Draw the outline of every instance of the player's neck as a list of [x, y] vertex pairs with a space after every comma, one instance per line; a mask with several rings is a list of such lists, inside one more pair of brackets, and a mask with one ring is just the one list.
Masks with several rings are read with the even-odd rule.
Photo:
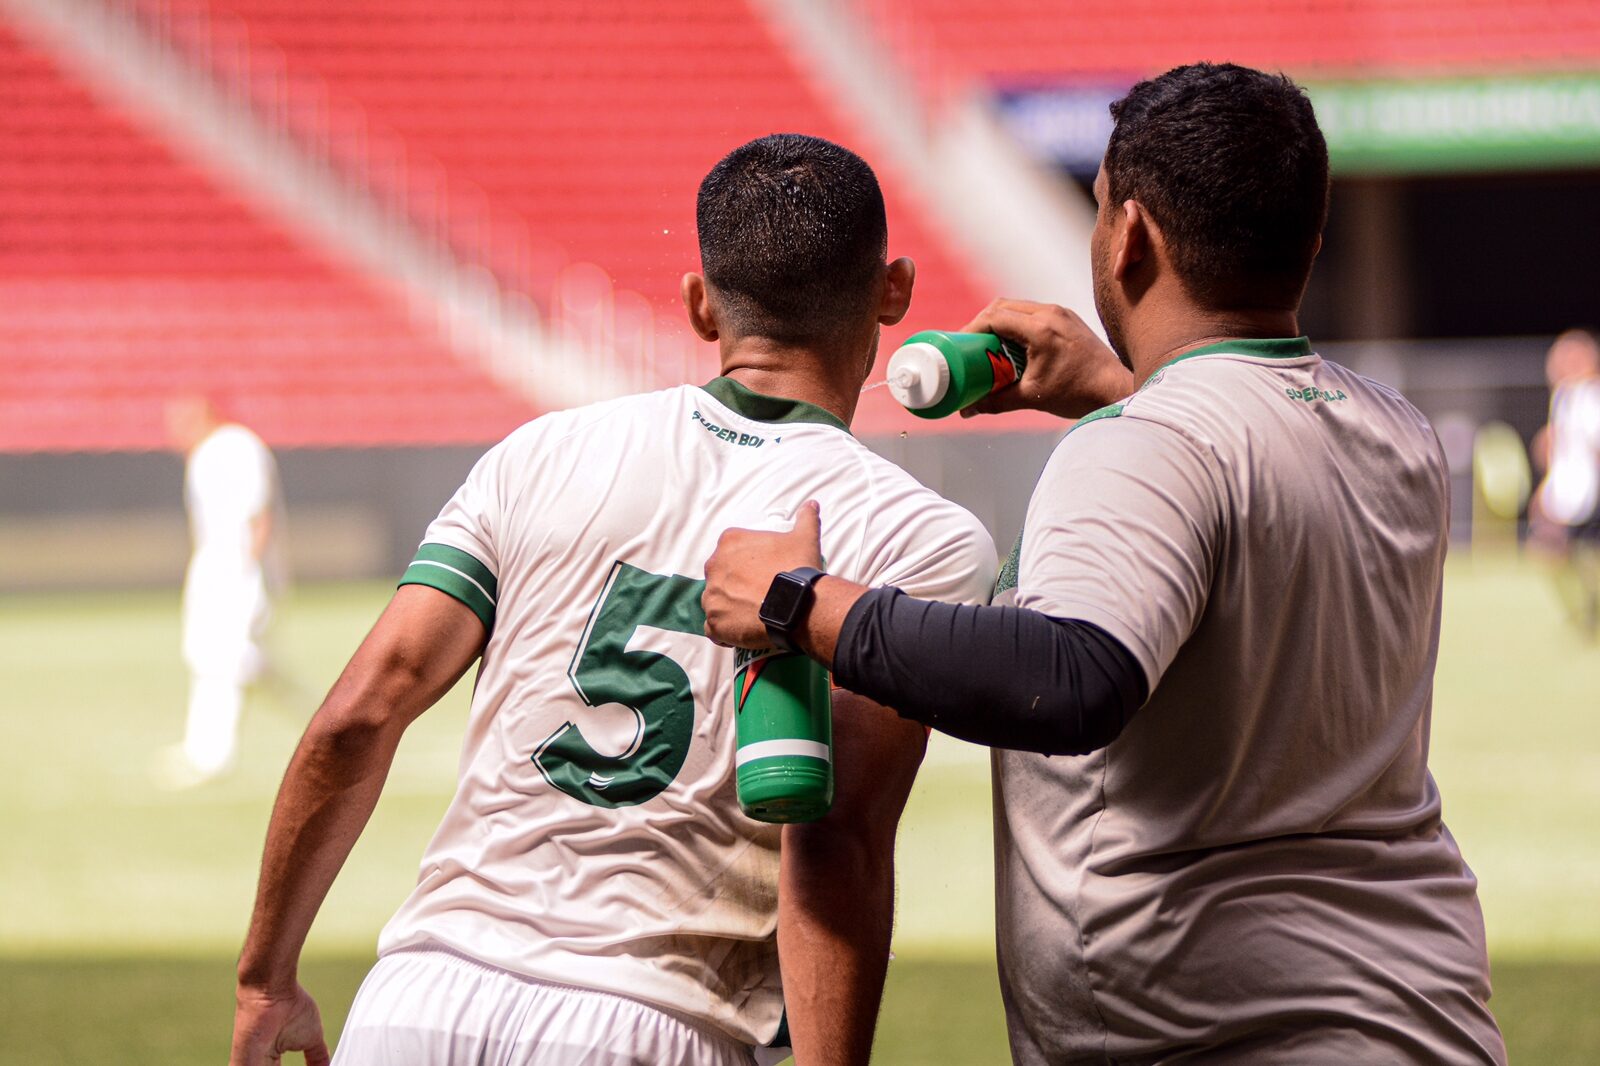
[[741, 338], [724, 344], [721, 354], [721, 374], [758, 393], [812, 404], [835, 416], [847, 425], [852, 422], [864, 376], [848, 358], [802, 346], [788, 346], [763, 338]]
[[1297, 314], [1294, 310], [1213, 311], [1191, 308], [1184, 312], [1160, 317], [1150, 322], [1139, 336], [1129, 338], [1130, 356], [1137, 384], [1141, 385], [1160, 368], [1188, 351], [1207, 345], [1230, 340], [1296, 337], [1300, 335]]

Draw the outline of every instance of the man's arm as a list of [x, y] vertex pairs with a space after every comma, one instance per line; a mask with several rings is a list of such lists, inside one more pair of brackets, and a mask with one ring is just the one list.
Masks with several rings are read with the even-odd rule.
[[[827, 575], [814, 585], [812, 605], [797, 635], [800, 649], [835, 671], [839, 682], [916, 720], [950, 734], [990, 746], [1055, 754], [1088, 752], [1110, 743], [1149, 694], [1147, 673], [1127, 647], [1099, 626], [1016, 608], [945, 604], [902, 597], [892, 589], [873, 590]], [[707, 587], [703, 597], [707, 635], [720, 643], [760, 649], [770, 644], [758, 610], [775, 573], [817, 563], [820, 520], [815, 502], [802, 506], [794, 529], [786, 533], [727, 530], [706, 565]]]
[[1001, 298], [995, 300], [961, 330], [965, 332], [992, 333], [1025, 347], [1028, 359], [1022, 377], [1012, 385], [998, 390], [961, 412], [963, 418], [1032, 408], [1073, 420], [1128, 396], [1136, 389], [1133, 374], [1077, 314], [1057, 305]]
[[838, 690], [834, 692], [835, 799], [829, 815], [814, 823], [785, 826], [782, 839], [778, 937], [786, 1008], [796, 1061], [811, 1066], [847, 1066], [868, 1062], [885, 978], [893, 919], [894, 893], [894, 841], [898, 823], [926, 747], [926, 730], [861, 696]]
[[[914, 599], [888, 588], [871, 589], [830, 575], [816, 583], [812, 607], [796, 637], [801, 651], [834, 670], [837, 682], [865, 696], [891, 703], [913, 720], [957, 737], [987, 746], [1052, 754], [1083, 754], [1109, 744], [1148, 696], [1147, 679], [1136, 658], [1114, 638], [1095, 625], [1017, 608], [950, 604]], [[757, 612], [774, 573], [809, 564], [804, 519], [793, 533], [727, 530], [707, 567], [706, 634], [721, 643], [761, 649], [770, 643]]]
[[254, 911], [239, 967], [231, 1066], [267, 1066], [288, 1050], [304, 1050], [308, 1066], [329, 1061], [316, 1006], [297, 983], [298, 956], [317, 910], [375, 806], [404, 729], [454, 685], [483, 648], [485, 628], [470, 608], [445, 594], [423, 585], [401, 586], [313, 718], [290, 763], [276, 801], [267, 836]]

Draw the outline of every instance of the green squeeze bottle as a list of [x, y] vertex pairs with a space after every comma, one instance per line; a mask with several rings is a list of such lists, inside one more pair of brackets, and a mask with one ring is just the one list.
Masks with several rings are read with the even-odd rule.
[[771, 824], [816, 821], [830, 810], [834, 787], [831, 739], [831, 689], [827, 669], [803, 654], [739, 651], [735, 678], [736, 752], [736, 787], [741, 808], [748, 817]]
[[1025, 348], [991, 334], [975, 334], [927, 330], [912, 335], [890, 358], [887, 369], [887, 384], [894, 399], [916, 416], [932, 419], [948, 416], [1019, 380], [1026, 366]]

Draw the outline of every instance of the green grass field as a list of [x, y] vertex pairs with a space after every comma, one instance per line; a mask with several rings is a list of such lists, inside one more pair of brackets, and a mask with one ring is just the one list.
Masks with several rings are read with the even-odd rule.
[[[179, 735], [184, 695], [175, 593], [0, 600], [0, 675], [5, 707], [0, 735], [0, 1064], [217, 1064], [225, 1059], [231, 1012], [231, 971], [251, 898], [255, 865], [273, 791], [314, 696], [264, 693], [247, 712], [241, 768], [228, 779], [182, 794], [154, 788], [149, 771], [156, 751]], [[1495, 1007], [1517, 1063], [1600, 1063], [1600, 649], [1582, 647], [1561, 625], [1552, 597], [1535, 572], [1509, 559], [1453, 564], [1450, 574], [1432, 746], [1447, 818], [1480, 877], [1494, 963]], [[938, 743], [930, 756], [902, 832], [900, 920], [876, 1061], [891, 1066], [1007, 1062], [992, 954], [989, 793], [983, 754], [955, 743]], [[377, 930], [410, 886], [418, 856], [448, 795], [466, 697], [458, 690], [408, 734], [384, 801], [319, 919], [302, 973], [335, 1033], [370, 957]], [[281, 611], [279, 658], [307, 689], [325, 688], [375, 616], [387, 589], [365, 585], [305, 588]]]

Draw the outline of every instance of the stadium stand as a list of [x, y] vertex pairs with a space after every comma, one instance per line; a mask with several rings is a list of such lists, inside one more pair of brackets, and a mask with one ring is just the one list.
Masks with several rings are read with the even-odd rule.
[[125, 116], [105, 107], [44, 56], [0, 24], [0, 306], [0, 451], [144, 450], [163, 446], [162, 403], [177, 392], [210, 392], [277, 446], [324, 446], [476, 442], [495, 438], [534, 414], [534, 409], [456, 358], [430, 330], [413, 322], [400, 302], [304, 247]]
[[[774, 131], [802, 131], [829, 137], [873, 154], [851, 123], [838, 114], [762, 18], [743, 1], [710, 5], [694, 0], [640, 0], [621, 6], [567, 1], [515, 6], [496, 0], [457, 0], [446, 7], [423, 0], [349, 0], [334, 6], [311, 0], [139, 0], [180, 43], [202, 52], [198, 26], [213, 32], [244, 27], [223, 52], [247, 49], [290, 80], [312, 79], [324, 86], [329, 99], [358, 105], [371, 129], [398, 140], [408, 155], [442, 171], [444, 192], [412, 210], [439, 210], [461, 256], [485, 265], [548, 311], [559, 310], [555, 293], [565, 269], [597, 263], [621, 293], [641, 293], [665, 328], [680, 328], [679, 278], [698, 263], [692, 204], [699, 179], [723, 152], [749, 138]], [[972, 274], [927, 222], [924, 209], [891, 168], [878, 165], [889, 203], [892, 252], [916, 258], [921, 274], [912, 319], [885, 337], [888, 344], [920, 326], [960, 326], [988, 297]], [[864, 428], [904, 423], [884, 402], [863, 405]], [[376, 191], [383, 189], [382, 167], [369, 167]], [[697, 365], [709, 377], [711, 357], [704, 353]]]
[[1268, 0], [1080, 0], [1069, 5], [1018, 0], [856, 0], [881, 38], [898, 52], [928, 97], [939, 100], [975, 81], [1016, 86], [1081, 78], [1144, 76], [1201, 57], [1282, 68], [1298, 76], [1406, 76], [1524, 70], [1587, 69], [1600, 57], [1600, 5], [1588, 0], [1314, 0], [1288, 4]]

